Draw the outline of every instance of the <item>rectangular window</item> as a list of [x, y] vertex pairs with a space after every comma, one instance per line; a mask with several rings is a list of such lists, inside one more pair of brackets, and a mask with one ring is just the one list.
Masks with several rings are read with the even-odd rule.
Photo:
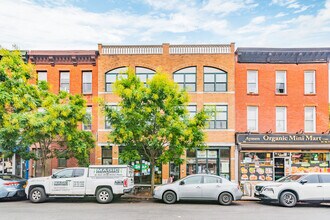
[[[112, 129], [112, 125], [111, 125], [110, 121], [109, 121], [107, 116], [105, 116], [105, 129]], [[107, 105], [107, 107], [112, 109], [118, 111], [119, 109], [118, 105]]]
[[316, 118], [315, 107], [305, 107], [305, 132], [315, 132], [316, 130]]
[[248, 70], [247, 75], [247, 93], [253, 93], [257, 94], [258, 92], [258, 71], [252, 70]]
[[92, 128], [92, 107], [88, 107], [86, 108], [85, 123], [83, 123], [83, 130], [91, 130]]
[[37, 71], [38, 77], [38, 82], [41, 81], [46, 81], [47, 83], [47, 71]]
[[105, 147], [107, 146], [103, 146], [102, 149], [102, 165], [111, 165], [112, 163], [112, 148], [111, 146]]
[[187, 108], [189, 112], [189, 118], [192, 118], [196, 115], [197, 111], [197, 106], [195, 105], [188, 105]]
[[70, 92], [70, 72], [64, 71], [66, 72], [60, 72], [60, 91], [63, 91]]
[[83, 94], [91, 94], [92, 92], [92, 71], [84, 71], [82, 72], [83, 76], [83, 84], [82, 88], [83, 90]]
[[313, 94], [317, 93], [315, 91], [315, 71], [305, 71], [304, 74], [305, 93], [306, 94]]
[[67, 159], [65, 158], [58, 158], [58, 167], [60, 168], [67, 167]]
[[258, 131], [258, 107], [256, 106], [248, 106], [247, 109], [247, 130], [250, 131]]
[[276, 107], [276, 132], [286, 132], [287, 130], [287, 112], [286, 107]]
[[211, 129], [227, 129], [228, 127], [228, 106], [226, 105], [205, 105], [204, 108], [209, 117], [207, 121], [208, 127], [206, 128]]
[[286, 94], [286, 71], [276, 71], [276, 94]]

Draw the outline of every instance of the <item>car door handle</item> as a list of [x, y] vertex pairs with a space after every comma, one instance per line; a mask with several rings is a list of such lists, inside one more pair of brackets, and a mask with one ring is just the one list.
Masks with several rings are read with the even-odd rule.
[[202, 188], [200, 186], [196, 186], [196, 188]]
[[222, 187], [220, 185], [216, 185], [217, 189], [218, 188]]
[[319, 187], [323, 187], [321, 186], [316, 186]]

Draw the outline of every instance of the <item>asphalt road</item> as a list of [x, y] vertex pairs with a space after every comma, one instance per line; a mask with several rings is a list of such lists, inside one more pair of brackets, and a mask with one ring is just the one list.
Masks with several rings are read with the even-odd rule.
[[54, 219], [63, 220], [67, 219], [74, 220], [91, 220], [95, 219], [99, 220], [104, 219], [110, 220], [121, 219], [119, 220], [134, 219], [142, 220], [149, 219], [154, 219], [158, 220], [163, 219], [169, 220], [184, 219], [194, 220], [215, 219], [267, 220], [278, 220], [282, 219], [299, 220], [311, 219], [314, 220], [318, 219], [323, 220], [330, 218], [330, 204], [316, 205], [304, 204], [300, 204], [293, 208], [286, 208], [276, 205], [267, 205], [254, 201], [244, 201], [236, 202], [230, 206], [222, 206], [215, 203], [205, 202], [201, 203], [191, 202], [182, 202], [171, 205], [167, 205], [160, 202], [150, 201], [138, 201], [118, 200], [113, 203], [104, 205], [96, 203], [93, 199], [83, 200], [68, 200], [63, 199], [59, 200], [53, 200], [40, 204], [33, 204], [28, 201], [0, 201], [0, 220], [35, 220]]

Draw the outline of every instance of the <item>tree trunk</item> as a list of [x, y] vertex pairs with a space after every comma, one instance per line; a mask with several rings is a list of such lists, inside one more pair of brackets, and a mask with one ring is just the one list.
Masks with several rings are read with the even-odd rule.
[[42, 168], [41, 172], [41, 176], [44, 177], [46, 172], [46, 166], [45, 159], [43, 158], [41, 158], [41, 170]]
[[150, 191], [152, 196], [154, 189], [155, 175], [155, 162], [152, 160], [150, 164], [151, 164], [151, 189]]

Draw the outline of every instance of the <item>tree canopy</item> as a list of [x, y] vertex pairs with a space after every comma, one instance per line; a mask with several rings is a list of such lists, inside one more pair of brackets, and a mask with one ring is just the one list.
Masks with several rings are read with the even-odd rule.
[[182, 156], [186, 150], [191, 150], [204, 147], [205, 134], [203, 131], [207, 117], [204, 111], [199, 112], [195, 116], [191, 118], [187, 109], [188, 101], [188, 95], [186, 91], [180, 90], [179, 86], [165, 73], [157, 72], [152, 79], [145, 84], [139, 80], [131, 69], [126, 73], [129, 77], [123, 77], [115, 82], [115, 92], [121, 99], [117, 109], [104, 105], [107, 118], [113, 128], [109, 136], [109, 142], [120, 146], [124, 146], [124, 149], [120, 156], [124, 161], [128, 162], [138, 159], [142, 156], [146, 157], [149, 161], [151, 165], [151, 188], [153, 191], [154, 179], [154, 168], [156, 164], [165, 163], [172, 161], [180, 165], [183, 161]]

